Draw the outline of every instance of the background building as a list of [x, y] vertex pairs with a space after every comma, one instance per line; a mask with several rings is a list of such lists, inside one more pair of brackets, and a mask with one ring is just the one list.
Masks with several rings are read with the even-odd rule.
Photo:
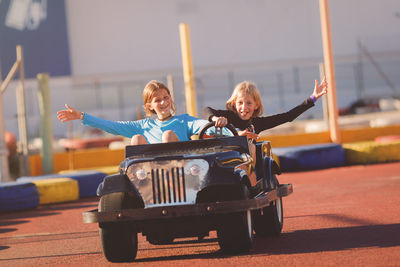
[[[179, 113], [185, 112], [183, 102], [183, 87], [178, 23], [187, 23], [190, 28], [193, 61], [199, 112], [204, 106], [223, 107], [235, 84], [243, 80], [252, 80], [259, 86], [267, 114], [286, 110], [301, 102], [311, 93], [315, 79], [319, 79], [319, 64], [322, 60], [322, 48], [318, 0], [279, 1], [265, 0], [117, 0], [113, 1], [99, 0], [74, 1], [70, 0], [0, 0], [0, 57], [3, 79], [10, 68], [15, 56], [15, 44], [24, 45], [25, 63], [27, 94], [28, 128], [30, 138], [38, 135], [37, 83], [34, 78], [38, 72], [49, 72], [52, 78], [51, 83], [54, 134], [61, 137], [66, 135], [67, 127], [56, 120], [55, 111], [61, 109], [66, 102], [77, 108], [105, 118], [125, 120], [135, 119], [141, 107], [141, 91], [148, 80], [157, 79], [166, 82], [166, 75], [173, 75], [175, 83], [175, 95]], [[397, 96], [400, 90], [400, 2], [396, 0], [368, 1], [361, 0], [329, 1], [330, 9], [333, 49], [336, 64], [338, 107], [346, 107], [359, 99]], [[12, 84], [4, 94], [5, 123], [6, 129], [17, 134], [15, 91]], [[320, 102], [316, 108], [301, 117], [322, 117], [322, 110]], [[86, 129], [78, 124], [72, 126], [77, 135], [82, 134]]]

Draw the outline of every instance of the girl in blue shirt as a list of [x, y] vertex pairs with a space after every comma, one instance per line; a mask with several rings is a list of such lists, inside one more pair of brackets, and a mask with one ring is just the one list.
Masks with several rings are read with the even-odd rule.
[[80, 119], [84, 125], [101, 129], [112, 134], [125, 136], [131, 139], [131, 144], [136, 145], [154, 143], [184, 141], [190, 140], [191, 135], [198, 134], [200, 130], [208, 121], [198, 119], [187, 114], [175, 115], [175, 105], [171, 97], [169, 89], [162, 83], [158, 81], [152, 80], [145, 87], [143, 91], [143, 99], [144, 107], [147, 118], [135, 121], [111, 121], [96, 117], [73, 108], [66, 104], [66, 109], [57, 112], [57, 118], [63, 122]]

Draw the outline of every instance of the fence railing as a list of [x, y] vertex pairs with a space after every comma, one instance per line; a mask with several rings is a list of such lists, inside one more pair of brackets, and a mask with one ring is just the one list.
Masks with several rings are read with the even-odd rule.
[[[167, 75], [174, 77], [174, 97], [177, 104], [177, 113], [186, 113], [183, 76], [180, 68], [156, 71], [137, 73], [98, 75], [79, 77], [51, 77], [50, 83], [53, 131], [55, 138], [66, 137], [68, 130], [66, 125], [59, 122], [56, 117], [56, 111], [62, 109], [65, 103], [98, 116], [113, 120], [132, 120], [143, 117], [142, 91], [145, 85], [149, 80], [156, 79], [168, 83]], [[202, 108], [209, 106], [223, 109], [236, 83], [247, 80], [255, 81], [260, 91], [266, 114], [271, 114], [285, 111], [302, 102], [312, 91], [314, 85], [313, 80], [319, 78], [319, 64], [321, 59], [315, 59], [266, 62], [208, 67], [194, 67], [195, 85], [197, 97], [197, 105], [200, 117]], [[362, 69], [363, 75], [359, 75], [357, 67], [360, 61], [357, 55], [337, 57], [335, 59], [338, 108], [346, 107], [361, 98], [378, 97], [391, 97], [399, 94], [400, 82], [400, 51], [389, 53], [370, 53], [395, 88], [389, 87], [372, 63], [363, 56], [362, 61]], [[38, 136], [39, 114], [37, 99], [37, 80], [25, 80], [25, 88], [28, 101], [26, 105], [28, 120], [29, 140]], [[5, 100], [5, 118], [6, 128], [15, 133], [17, 131], [15, 121], [16, 114], [13, 96], [8, 94], [9, 99]], [[311, 111], [302, 114], [299, 119], [320, 119], [324, 116], [321, 100]], [[72, 122], [73, 136], [83, 136], [91, 130], [77, 122]], [[17, 87], [16, 83], [11, 83], [8, 87]], [[359, 86], [360, 82], [364, 84], [362, 91]]]
[[0, 87], [0, 140], [1, 168], [1, 175], [0, 180], [1, 182], [10, 180], [10, 177], [8, 165], [8, 155], [4, 139], [5, 134], [3, 112], [3, 93], [7, 88], [14, 76], [19, 72], [19, 81], [16, 89], [17, 109], [17, 115], [19, 134], [19, 153], [21, 154], [20, 161], [20, 175], [29, 175], [29, 169], [28, 156], [29, 158], [28, 144], [27, 125], [25, 107], [24, 72], [24, 68], [23, 51], [22, 46], [18, 45], [16, 48], [16, 60], [6, 77], [3, 83], [0, 82], [1, 86]]

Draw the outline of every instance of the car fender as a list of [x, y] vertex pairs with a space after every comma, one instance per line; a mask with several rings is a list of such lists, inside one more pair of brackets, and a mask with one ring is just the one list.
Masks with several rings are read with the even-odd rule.
[[272, 171], [274, 175], [275, 174], [280, 175], [282, 172], [278, 163], [272, 158], [270, 158], [271, 160]]
[[245, 170], [242, 170], [238, 169], [240, 170], [235, 170], [234, 174], [240, 177], [240, 183], [247, 186], [249, 189], [251, 186], [250, 180], [248, 174]]
[[273, 158], [269, 157], [264, 157], [263, 160], [263, 175], [264, 187], [269, 190], [272, 190], [273, 188], [274, 182], [273, 180], [274, 174], [280, 174], [281, 172], [279, 166]]
[[138, 191], [133, 184], [132, 184], [127, 176], [123, 174], [116, 174], [105, 177], [102, 183], [98, 185], [97, 191], [97, 195], [101, 197], [101, 196], [112, 193], [119, 192], [126, 192], [133, 196], [136, 196], [141, 199], [141, 197]]

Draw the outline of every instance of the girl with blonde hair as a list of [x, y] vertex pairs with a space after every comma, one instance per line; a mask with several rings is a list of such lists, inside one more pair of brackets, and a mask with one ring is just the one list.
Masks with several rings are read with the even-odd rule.
[[[239, 129], [238, 134], [241, 135], [245, 135], [251, 140], [257, 140], [261, 131], [269, 129], [293, 120], [310, 108], [313, 107], [315, 102], [323, 95], [327, 93], [327, 86], [326, 78], [324, 78], [320, 85], [316, 79], [313, 93], [306, 100], [299, 105], [286, 112], [268, 116], [262, 116], [263, 108], [259, 91], [253, 82], [245, 81], [237, 84], [231, 96], [226, 103], [226, 110], [217, 110], [210, 107], [205, 108], [205, 113], [209, 120], [210, 121], [215, 121], [216, 127], [222, 127], [230, 123], [234, 126]], [[251, 143], [250, 148], [253, 158], [254, 159], [255, 146]]]
[[323, 95], [327, 93], [327, 83], [325, 77], [319, 86], [318, 80], [315, 80], [314, 90], [310, 97], [299, 105], [286, 112], [268, 116], [262, 116], [263, 110], [260, 94], [256, 86], [253, 82], [245, 81], [237, 84], [230, 98], [227, 100], [226, 105], [227, 110], [218, 110], [208, 107], [205, 109], [205, 113], [210, 121], [215, 121], [217, 127], [222, 127], [230, 123], [240, 130], [239, 135], [246, 135], [250, 138], [257, 139], [258, 135], [261, 131], [275, 127], [286, 122], [292, 121], [311, 107], [313, 107], [315, 102]]

